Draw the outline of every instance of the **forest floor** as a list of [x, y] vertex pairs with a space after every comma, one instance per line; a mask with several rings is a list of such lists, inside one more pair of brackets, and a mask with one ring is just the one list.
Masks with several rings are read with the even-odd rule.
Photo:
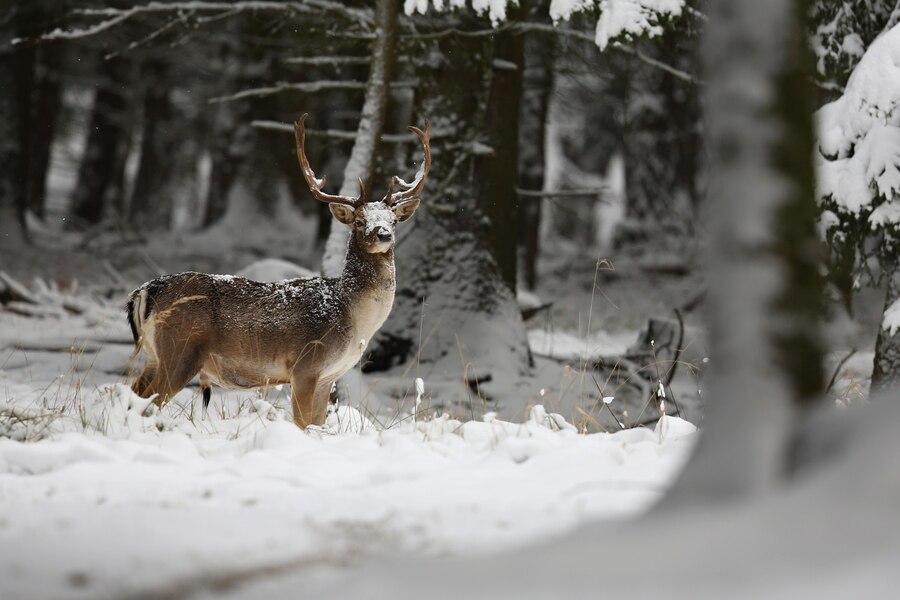
[[[569, 532], [593, 520], [637, 514], [658, 498], [685, 459], [695, 437], [693, 424], [675, 417], [643, 428], [614, 401], [611, 406], [630, 428], [613, 433], [578, 433], [587, 427], [576, 402], [561, 403], [563, 387], [588, 380], [579, 369], [579, 354], [587, 347], [603, 356], [620, 354], [636, 343], [649, 317], [675, 320], [673, 308], [680, 308], [684, 322], [683, 362], [701, 367], [707, 354], [702, 326], [703, 281], [693, 244], [672, 242], [663, 247], [626, 249], [611, 257], [590, 256], [573, 248], [555, 248], [541, 261], [537, 297], [552, 305], [527, 321], [537, 364], [528, 387], [535, 391], [518, 408], [469, 420], [435, 416], [413, 421], [410, 399], [384, 399], [388, 417], [359, 401], [382, 375], [351, 373], [349, 399], [320, 431], [303, 434], [290, 421], [287, 390], [217, 393], [208, 415], [202, 415], [197, 388], [186, 388], [163, 412], [142, 416], [146, 403], [123, 386], [133, 347], [121, 306], [128, 291], [161, 271], [198, 270], [230, 273], [263, 256], [275, 256], [310, 266], [316, 265], [313, 247], [295, 249], [296, 233], [266, 240], [220, 231], [154, 239], [142, 244], [120, 244], [112, 232], [76, 249], [64, 236], [27, 248], [0, 248], [0, 268], [24, 283], [41, 278], [30, 290], [47, 302], [28, 316], [0, 309], [0, 595], [4, 598], [161, 596], [187, 598], [278, 568], [332, 569], [367, 557], [403, 553], [445, 556], [489, 553]], [[827, 328], [832, 366], [853, 347], [859, 350], [844, 366], [833, 393], [848, 398], [865, 388], [880, 305], [877, 290], [861, 292], [854, 320], [835, 310]], [[700, 422], [699, 377], [684, 367], [672, 385], [689, 421]]]

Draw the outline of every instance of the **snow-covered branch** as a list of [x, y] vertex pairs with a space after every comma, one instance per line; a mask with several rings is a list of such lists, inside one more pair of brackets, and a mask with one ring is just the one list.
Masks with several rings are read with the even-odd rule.
[[[573, 15], [597, 10], [599, 14], [594, 35], [592, 39], [602, 51], [616, 41], [628, 41], [641, 37], [653, 37], [662, 34], [664, 20], [681, 16], [685, 6], [685, 0], [552, 0], [550, 4], [549, 15], [556, 24], [570, 19]], [[404, 9], [407, 15], [426, 14], [430, 8], [438, 12], [464, 8], [467, 4], [465, 0], [405, 0]], [[493, 26], [497, 27], [506, 22], [509, 0], [473, 0], [471, 4], [473, 11], [489, 17]], [[695, 17], [700, 14], [692, 12]]]

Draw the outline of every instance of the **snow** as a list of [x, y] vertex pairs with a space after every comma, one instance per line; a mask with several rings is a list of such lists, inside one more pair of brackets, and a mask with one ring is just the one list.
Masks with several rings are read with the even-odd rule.
[[[669, 435], [660, 441], [658, 432], [640, 428], [613, 434], [580, 435], [562, 417], [535, 406], [525, 423], [496, 420], [461, 422], [446, 417], [416, 422], [409, 420], [378, 431], [353, 408], [341, 407], [331, 424], [344, 423], [340, 434], [331, 429], [303, 432], [265, 401], [229, 417], [190, 418], [187, 407], [180, 415], [141, 417], [146, 402], [121, 385], [108, 385], [83, 396], [84, 410], [46, 420], [43, 440], [32, 443], [0, 438], [0, 486], [3, 510], [0, 531], [0, 589], [5, 599], [43, 597], [96, 598], [141, 594], [156, 595], [190, 577], [215, 577], [288, 561], [341, 561], [349, 557], [410, 550], [427, 555], [488, 553], [570, 530], [585, 520], [634, 514], [655, 500], [685, 458], [695, 434], [693, 425], [669, 418]], [[41, 406], [41, 388], [15, 381], [4, 372], [0, 385], [5, 391], [2, 411]], [[191, 406], [191, 392], [182, 392], [175, 402]]]
[[885, 331], [887, 331], [890, 336], [894, 336], [900, 327], [900, 300], [895, 301], [885, 310], [881, 327]]
[[[466, 0], [445, 0], [431, 0], [404, 0], [404, 14], [411, 15], [417, 13], [425, 15], [430, 5], [439, 12], [449, 9], [461, 9], [466, 7]], [[471, 0], [471, 7], [479, 15], [487, 15], [495, 26], [506, 20], [508, 0]]]
[[[822, 107], [816, 114], [819, 132], [819, 150], [816, 154], [818, 174], [817, 193], [820, 198], [832, 201], [839, 212], [856, 216], [877, 208], [882, 209], [867, 216], [869, 225], [876, 229], [897, 221], [900, 210], [894, 206], [894, 197], [900, 190], [900, 112], [900, 27], [895, 26], [872, 43], [849, 78], [844, 94], [836, 100]], [[878, 198], [885, 199], [878, 208]]]
[[[663, 29], [660, 24], [662, 19], [676, 17], [680, 15], [684, 6], [684, 0], [551, 0], [549, 14], [555, 23], [569, 19], [574, 14], [596, 9], [600, 14], [596, 27], [596, 42], [602, 51], [612, 42], [618, 39], [629, 39], [642, 36], [652, 37], [661, 34]], [[465, 8], [467, 0], [404, 0], [404, 11], [407, 15], [420, 14], [427, 14], [429, 7], [433, 7], [437, 12]], [[494, 27], [505, 21], [510, 0], [471, 0], [471, 7], [478, 15], [488, 15]]]
[[567, 20], [574, 14], [595, 7], [599, 10], [600, 15], [596, 25], [595, 42], [602, 51], [616, 39], [630, 39], [643, 36], [653, 37], [662, 33], [663, 29], [660, 23], [663, 18], [670, 18], [680, 16], [684, 5], [684, 0], [551, 0], [550, 15], [554, 21]]

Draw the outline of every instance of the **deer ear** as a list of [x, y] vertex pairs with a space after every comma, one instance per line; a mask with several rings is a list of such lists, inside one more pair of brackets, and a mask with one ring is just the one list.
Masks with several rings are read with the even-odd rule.
[[420, 203], [420, 199], [413, 199], [394, 206], [392, 209], [398, 222], [403, 222], [411, 218]]
[[352, 225], [355, 219], [355, 210], [347, 205], [338, 203], [330, 203], [329, 208], [335, 219], [346, 225]]

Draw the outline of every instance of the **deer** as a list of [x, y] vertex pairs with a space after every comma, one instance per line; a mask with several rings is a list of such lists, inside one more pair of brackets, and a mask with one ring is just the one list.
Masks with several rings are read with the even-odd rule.
[[417, 208], [431, 165], [429, 123], [425, 120], [425, 130], [410, 126], [424, 149], [424, 159], [411, 183], [397, 176], [390, 177], [387, 193], [380, 201], [370, 201], [363, 180], [357, 197], [325, 193], [325, 177], [317, 178], [305, 154], [305, 113], [294, 124], [296, 152], [305, 183], [316, 200], [327, 203], [334, 220], [351, 228], [343, 271], [339, 277], [295, 278], [269, 284], [234, 276], [187, 272], [163, 276], [143, 284], [130, 294], [125, 311], [135, 342], [135, 356], [144, 351], [144, 366], [131, 389], [161, 409], [198, 374], [205, 412], [209, 404], [212, 384], [241, 391], [290, 383], [294, 424], [303, 429], [324, 424], [332, 385], [361, 359], [369, 340], [381, 328], [392, 308], [396, 286], [394, 254], [396, 225], [411, 219]]

